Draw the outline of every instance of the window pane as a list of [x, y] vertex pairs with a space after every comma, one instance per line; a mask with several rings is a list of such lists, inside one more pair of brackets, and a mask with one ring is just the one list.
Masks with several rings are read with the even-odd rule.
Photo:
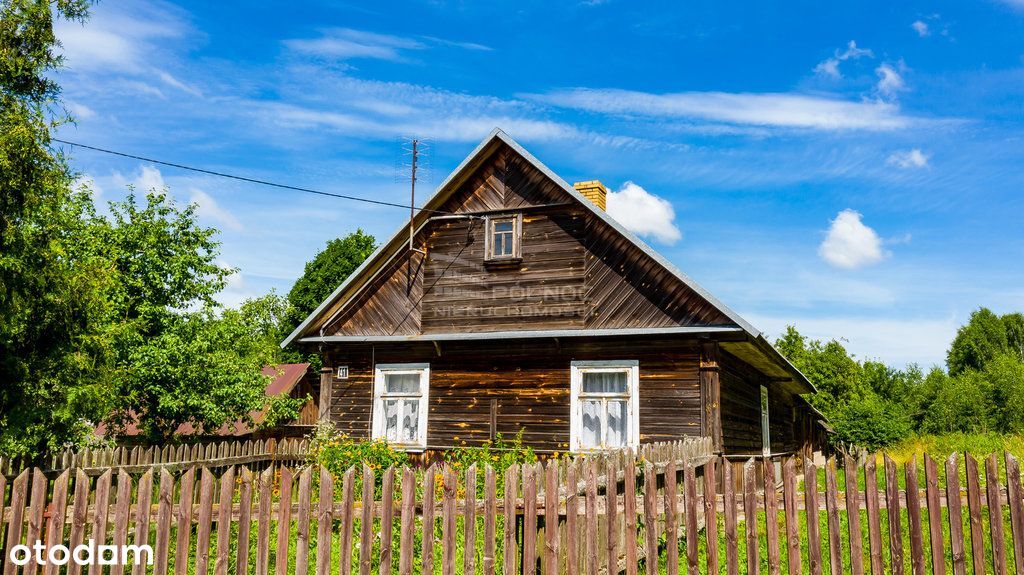
[[626, 371], [614, 372], [592, 372], [584, 371], [582, 374], [582, 393], [627, 393], [627, 387], [628, 375]]
[[385, 373], [385, 389], [386, 393], [420, 393], [420, 374], [416, 373]]
[[416, 441], [418, 433], [418, 422], [419, 400], [405, 400], [404, 405], [402, 418], [400, 442], [407, 443], [412, 443]]
[[384, 435], [387, 440], [393, 442], [399, 440], [398, 433], [398, 423], [402, 401], [400, 400], [386, 400], [384, 403]]
[[600, 446], [601, 424], [601, 413], [602, 406], [600, 401], [587, 400], [582, 402], [581, 408], [582, 414], [582, 423], [580, 441], [580, 446], [586, 448]]
[[606, 445], [609, 447], [625, 447], [628, 442], [628, 429], [627, 402], [623, 401], [609, 401], [607, 404], [607, 415], [608, 419]]
[[503, 255], [504, 251], [504, 234], [495, 234], [494, 238], [493, 247], [493, 255]]
[[494, 225], [494, 230], [497, 232], [511, 232], [513, 228], [512, 222], [508, 221], [504, 221], [502, 222], [496, 222]]

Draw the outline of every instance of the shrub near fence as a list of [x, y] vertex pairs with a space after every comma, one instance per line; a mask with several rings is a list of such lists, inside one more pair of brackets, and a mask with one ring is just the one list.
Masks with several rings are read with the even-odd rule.
[[[401, 573], [667, 573], [824, 573], [968, 573], [1006, 573], [1008, 564], [1024, 574], [1024, 509], [1018, 461], [1007, 456], [1002, 474], [995, 455], [983, 460], [984, 473], [973, 458], [953, 458], [940, 464], [927, 458], [901, 469], [888, 459], [878, 469], [873, 458], [860, 467], [851, 460], [840, 470], [832, 459], [822, 471], [807, 463], [799, 471], [796, 459], [731, 463], [710, 456], [710, 444], [700, 441], [646, 446], [636, 458], [629, 451], [511, 468], [502, 476], [474, 465], [461, 474], [450, 467], [385, 469], [379, 482], [372, 468], [350, 469], [337, 478], [324, 468], [272, 466], [259, 473], [231, 466], [218, 475], [209, 468], [191, 468], [181, 473], [152, 468], [136, 478], [124, 470], [89, 477], [81, 469], [67, 470], [51, 481], [44, 472], [24, 472], [5, 487], [4, 549], [27, 540], [74, 545], [89, 538], [115, 543], [148, 543], [155, 549], [154, 573]], [[18, 572], [8, 560], [5, 573]], [[43, 573], [57, 573], [55, 566], [46, 566]]]

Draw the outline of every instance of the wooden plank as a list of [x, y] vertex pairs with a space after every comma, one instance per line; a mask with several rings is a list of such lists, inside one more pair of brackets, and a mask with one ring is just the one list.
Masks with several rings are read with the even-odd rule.
[[882, 546], [880, 507], [876, 459], [874, 454], [868, 456], [864, 466], [865, 482], [865, 504], [867, 515], [867, 521], [869, 544], [869, 560], [872, 575], [884, 575], [884, 566]]
[[411, 575], [413, 571], [415, 513], [415, 506], [416, 500], [415, 495], [416, 483], [414, 471], [407, 467], [402, 468], [402, 492], [400, 520], [399, 571], [400, 575]]
[[289, 466], [281, 466], [280, 471], [280, 477], [277, 522], [277, 534], [275, 558], [275, 573], [284, 573], [289, 572], [289, 546], [291, 534], [292, 489], [293, 479], [293, 472]]
[[1006, 473], [1008, 505], [1010, 509], [1011, 525], [1015, 564], [1015, 573], [1024, 575], [1024, 501], [1022, 501], [1022, 492], [1020, 466], [1018, 460], [1007, 451], [1004, 456]]
[[484, 575], [495, 575], [496, 546], [497, 493], [495, 472], [492, 466], [486, 464], [484, 479], [484, 535], [482, 564]]
[[[31, 490], [29, 502], [30, 507], [27, 518], [26, 543], [31, 547], [35, 545], [37, 541], [43, 541], [43, 535], [47, 497], [49, 482], [42, 469], [37, 467], [33, 469]], [[36, 553], [32, 553], [28, 562], [23, 569], [23, 574], [34, 575], [41, 566], [36, 560]]]
[[[566, 575], [578, 575], [580, 571], [578, 538], [579, 534], [578, 525], [578, 508], [579, 502], [577, 485], [577, 466], [578, 460], [569, 460], [566, 465], [565, 482], [567, 487], [565, 503], [566, 509], [565, 529], [566, 537], [565, 541], [566, 559]], [[635, 533], [635, 517], [634, 519], [634, 535]]]
[[836, 467], [836, 462], [834, 456], [826, 462], [826, 510], [830, 567], [831, 575], [839, 575], [843, 574], [841, 555], [840, 530], [840, 515], [838, 507]]
[[368, 575], [371, 571], [371, 556], [373, 545], [373, 507], [375, 492], [375, 474], [368, 464], [363, 463], [363, 486], [361, 503], [362, 507], [360, 521], [360, 546], [358, 571], [360, 575]]
[[786, 534], [787, 566], [789, 573], [802, 573], [800, 542], [799, 515], [796, 488], [796, 463], [795, 458], [791, 456], [784, 460], [782, 468], [783, 490], [783, 499]]
[[982, 522], [982, 504], [979, 471], [977, 460], [969, 454], [965, 454], [965, 462], [969, 523], [971, 542], [973, 574], [978, 575], [985, 575], [986, 571], [985, 564], [984, 538]]
[[756, 496], [756, 475], [755, 460], [751, 458], [743, 465], [743, 501], [746, 538], [747, 574], [754, 575], [760, 573], [760, 562], [757, 523], [756, 519], [758, 506]]
[[856, 462], [849, 454], [845, 454], [843, 462], [844, 471], [848, 536], [848, 541], [850, 546], [851, 572], [855, 575], [863, 575], [864, 571], [862, 542], [863, 536], [860, 519], [860, 498], [858, 482], [858, 467]]
[[154, 559], [154, 575], [166, 575], [168, 568], [170, 535], [173, 517], [174, 476], [166, 469], [161, 469], [157, 504], [155, 554]]
[[727, 575], [738, 575], [739, 569], [738, 563], [739, 551], [739, 545], [736, 492], [733, 474], [734, 466], [730, 461], [723, 459], [723, 492], [724, 514], [724, 526], [726, 545]]
[[957, 453], [953, 452], [945, 462], [946, 496], [950, 536], [951, 558], [954, 575], [966, 575], [966, 564], [961, 494]]
[[[456, 538], [456, 508], [457, 476], [454, 470], [447, 466], [444, 468], [443, 481], [442, 510], [442, 575], [455, 575]], [[527, 470], [524, 466], [524, 476]]]
[[251, 512], [252, 508], [253, 489], [255, 476], [248, 468], [243, 467], [241, 473], [241, 481], [239, 491], [239, 513], [237, 537], [236, 568], [236, 575], [245, 575], [249, 573], [248, 566], [250, 551], [250, 537], [252, 518]]
[[[644, 463], [644, 496], [643, 500], [644, 512], [645, 546], [645, 554], [644, 558], [647, 573], [658, 573], [658, 543], [657, 520], [658, 513], [657, 508], [657, 483], [655, 471], [649, 460], [645, 458]], [[591, 524], [589, 520], [590, 508], [590, 488], [588, 482], [588, 524], [587, 528], [588, 534], [591, 530]], [[588, 536], [588, 555], [592, 556]], [[597, 573], [595, 568], [590, 574]]]
[[[316, 574], [321, 575], [331, 575], [331, 558], [333, 542], [334, 502], [334, 479], [332, 473], [324, 466], [319, 466], [319, 490], [317, 507]], [[343, 499], [340, 512], [341, 516], [340, 538], [343, 542], [346, 536], [345, 525], [345, 517], [351, 517], [352, 512], [351, 487], [350, 474], [354, 474], [354, 469], [350, 467], [343, 481]], [[351, 573], [351, 548], [347, 552], [342, 544], [339, 553], [339, 559], [342, 566], [338, 572], [347, 575]], [[348, 536], [351, 537], [351, 522], [348, 526]], [[346, 491], [349, 496], [348, 501], [344, 500]]]
[[[112, 480], [112, 470], [107, 470], [98, 478], [96, 483], [94, 513], [91, 538], [95, 540], [97, 545], [105, 544], [107, 540], [107, 525], [109, 513], [110, 491]], [[89, 567], [89, 571], [90, 575], [97, 575], [102, 572], [102, 568], [97, 562]]]
[[[116, 546], [122, 546], [126, 544], [130, 517], [132, 484], [132, 480], [129, 474], [122, 470], [118, 472], [117, 485], [117, 497], [116, 501], [113, 543]], [[114, 575], [123, 575], [125, 566], [122, 564], [114, 564], [110, 571]]]
[[919, 486], [916, 460], [916, 454], [911, 460], [905, 463], [906, 497], [906, 505], [908, 517], [908, 526], [911, 550], [911, 564], [913, 575], [925, 575], [925, 553], [923, 547], [923, 538], [919, 492]]
[[[699, 545], [699, 537], [697, 491], [697, 482], [694, 468], [691, 459], [684, 459], [684, 490], [685, 516], [687, 545], [686, 549], [688, 574], [695, 575], [699, 574], [699, 559], [698, 555]], [[713, 515], [710, 520], [715, 520]]]
[[821, 552], [821, 540], [819, 506], [817, 484], [817, 471], [810, 458], [804, 458], [804, 491], [807, 529], [808, 537], [808, 571], [813, 575], [821, 575], [823, 571]]
[[1001, 488], [999, 477], [997, 456], [993, 453], [986, 458], [986, 493], [988, 508], [991, 544], [993, 555], [993, 572], [997, 575], [1007, 575], [1007, 565], [1006, 548], [1000, 490]]
[[236, 471], [232, 465], [223, 473], [220, 479], [217, 518], [216, 555], [214, 565], [215, 575], [227, 575], [230, 561], [230, 546], [232, 511]]
[[521, 567], [523, 575], [533, 575], [536, 571], [537, 551], [536, 547], [537, 525], [537, 503], [536, 468], [531, 465], [523, 465], [523, 496], [524, 514], [522, 544], [522, 563]]
[[11, 558], [11, 549], [21, 543], [23, 528], [23, 516], [28, 493], [28, 485], [30, 474], [28, 470], [24, 470], [12, 481], [10, 504], [11, 510], [8, 521], [6, 544], [4, 552], [4, 573], [15, 575], [17, 567]]
[[463, 549], [463, 573], [470, 574], [475, 573], [476, 543], [476, 507], [477, 469], [475, 463], [466, 469], [464, 486], [465, 498], [464, 502]]
[[904, 554], [902, 538], [899, 489], [896, 463], [886, 454], [884, 460], [886, 487], [885, 491], [887, 504], [887, 513], [889, 537], [890, 567], [894, 575], [904, 575]]
[[[137, 490], [137, 498], [135, 522], [135, 536], [134, 541], [136, 546], [148, 545], [149, 540], [150, 522], [152, 507], [153, 470], [147, 470], [139, 480]], [[141, 575], [147, 570], [144, 561], [132, 566], [132, 575]]]
[[377, 570], [380, 575], [390, 575], [392, 567], [393, 545], [394, 493], [394, 480], [395, 472], [393, 466], [389, 466], [382, 479], [381, 494], [381, 518], [380, 531], [381, 535], [380, 542], [380, 563]]
[[719, 551], [718, 516], [716, 507], [717, 493], [716, 459], [712, 458], [704, 465], [703, 476], [704, 493], [703, 498], [703, 508], [704, 512], [707, 556], [707, 572], [713, 574], [719, 573]]
[[434, 574], [435, 508], [435, 483], [437, 471], [433, 464], [425, 471], [424, 478], [422, 516], [422, 524], [423, 534], [421, 544], [421, 561], [423, 573]]
[[504, 480], [503, 529], [503, 575], [514, 575], [518, 573], [516, 560], [518, 553], [516, 539], [516, 502], [518, 491], [519, 466], [514, 464], [506, 469]]
[[[632, 449], [628, 449], [624, 458], [623, 473], [623, 519], [625, 535], [626, 575], [637, 575], [637, 490], [636, 455]], [[572, 507], [575, 511], [575, 494], [573, 489], [573, 502]], [[573, 475], [573, 481], [568, 485], [575, 485], [575, 479]], [[566, 575], [575, 575], [574, 571]], [[572, 537], [573, 542], [576, 537]]]
[[763, 463], [764, 495], [764, 502], [766, 518], [766, 529], [768, 565], [770, 575], [781, 575], [779, 532], [778, 519], [778, 503], [776, 487], [776, 479], [775, 466], [773, 460], [769, 458], [764, 458]]
[[[298, 503], [295, 540], [296, 544], [294, 575], [307, 575], [309, 567], [310, 534], [312, 497], [311, 492], [311, 469], [307, 467], [300, 472], [298, 486]], [[225, 525], [229, 524], [226, 520]]]
[[203, 467], [201, 474], [199, 493], [199, 508], [197, 532], [196, 538], [195, 569], [196, 575], [204, 575], [208, 572], [210, 544], [213, 510], [214, 482], [214, 476], [208, 467]]
[[255, 565], [256, 575], [267, 575], [270, 569], [269, 558], [271, 517], [273, 500], [274, 467], [270, 466], [260, 475], [259, 498], [257, 512], [257, 531]]
[[945, 552], [943, 544], [942, 514], [938, 481], [938, 471], [936, 462], [925, 453], [924, 458], [926, 489], [926, 499], [929, 528], [931, 558], [933, 575], [945, 575]]
[[[55, 480], [51, 500], [49, 520], [46, 531], [47, 548], [51, 549], [59, 544], [64, 545], [64, 532], [67, 507], [67, 495], [70, 477], [70, 470], [65, 469]], [[56, 575], [60, 567], [54, 562], [46, 561], [43, 572], [47, 575]], [[0, 506], [2, 506], [4, 491], [0, 487]]]
[[[547, 462], [545, 471], [544, 508], [544, 528], [545, 538], [544, 561], [544, 574], [557, 574], [559, 569], [560, 542], [559, 537], [559, 467], [557, 459], [553, 459]], [[472, 573], [472, 569], [464, 569], [464, 573]]]
[[[72, 522], [69, 541], [69, 549], [74, 549], [84, 541], [88, 515], [90, 484], [90, 478], [80, 469], [76, 469], [75, 488], [72, 509]], [[77, 575], [81, 574], [82, 566], [71, 560], [66, 567], [68, 575]], [[4, 477], [0, 474], [0, 493], [4, 492]], [[163, 565], [166, 570], [166, 557]], [[156, 575], [163, 575], [161, 572]]]
[[188, 573], [188, 540], [191, 535], [191, 518], [193, 518], [193, 502], [196, 498], [196, 468], [189, 468], [181, 477], [181, 481], [178, 487], [178, 516], [174, 552], [174, 573]]
[[[679, 507], [676, 464], [674, 458], [670, 457], [665, 466], [663, 485], [664, 494], [663, 498], [665, 518], [664, 523], [666, 546], [666, 575], [677, 575], [679, 571], [679, 553], [678, 548], [679, 537], [678, 514]], [[687, 532], [687, 545], [693, 537]], [[690, 514], [688, 506], [685, 513]]]

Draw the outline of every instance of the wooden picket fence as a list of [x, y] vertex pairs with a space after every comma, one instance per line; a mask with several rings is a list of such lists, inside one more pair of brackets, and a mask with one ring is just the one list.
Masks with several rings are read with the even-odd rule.
[[90, 476], [97, 476], [109, 469], [122, 470], [132, 474], [140, 474], [153, 467], [180, 470], [191, 466], [220, 467], [244, 465], [248, 466], [265, 461], [300, 461], [305, 459], [309, 448], [309, 440], [295, 438], [278, 440], [271, 438], [266, 440], [229, 440], [175, 445], [84, 448], [80, 450], [65, 450], [48, 457], [39, 465], [27, 459], [0, 457], [0, 474], [10, 479], [27, 469], [39, 466], [44, 472], [56, 474], [65, 469], [80, 469]]
[[[490, 467], [352, 468], [336, 476], [323, 467], [276, 465], [255, 474], [246, 467], [228, 466], [219, 475], [209, 467], [192, 467], [181, 473], [150, 468], [137, 478], [124, 469], [90, 478], [82, 469], [68, 469], [53, 480], [41, 471], [24, 472], [4, 488], [3, 538], [5, 553], [16, 543], [37, 540], [73, 547], [88, 539], [153, 546], [153, 566], [127, 566], [133, 572], [209, 574], [328, 573], [552, 574], [645, 573], [859, 573], [967, 574], [1024, 572], [1024, 506], [1018, 461], [1011, 456], [985, 458], [983, 475], [975, 458], [954, 456], [940, 464], [928, 458], [901, 466], [885, 458], [880, 481], [874, 457], [861, 465], [848, 458], [840, 470], [832, 459], [821, 469], [793, 458], [729, 462], [710, 455], [710, 443], [701, 440], [644, 447], [639, 453], [623, 452], [511, 467], [501, 475]], [[21, 573], [58, 573], [57, 566], [28, 564]], [[7, 558], [4, 574], [20, 572]]]

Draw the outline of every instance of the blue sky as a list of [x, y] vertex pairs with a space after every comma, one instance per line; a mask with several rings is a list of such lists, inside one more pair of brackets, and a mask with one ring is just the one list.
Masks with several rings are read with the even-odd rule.
[[[62, 127], [60, 137], [86, 144], [284, 183], [405, 204], [409, 190], [395, 172], [402, 161], [400, 137], [414, 135], [431, 141], [427, 184], [437, 184], [495, 126], [501, 127], [567, 180], [601, 179], [613, 192], [610, 212], [731, 307], [773, 337], [791, 323], [815, 338], [844, 338], [851, 352], [895, 365], [941, 363], [956, 328], [980, 305], [1002, 312], [1024, 309], [1024, 0], [962, 2], [746, 3], [646, 4], [616, 1], [463, 3], [449, 2], [346, 4], [297, 0], [290, 3], [101, 2], [88, 25], [60, 24], [68, 67], [58, 74], [77, 125]], [[203, 223], [222, 229], [222, 264], [239, 268], [223, 298], [230, 305], [274, 288], [286, 293], [304, 265], [328, 240], [361, 227], [383, 239], [407, 216], [399, 209], [291, 193], [74, 149], [72, 162], [102, 202], [122, 198], [128, 188], [168, 187], [178, 202], [197, 202]]]

